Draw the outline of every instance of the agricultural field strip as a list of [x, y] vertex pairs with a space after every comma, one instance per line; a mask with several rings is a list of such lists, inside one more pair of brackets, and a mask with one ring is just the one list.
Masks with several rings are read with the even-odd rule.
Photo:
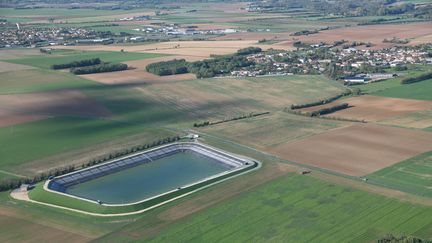
[[[274, 209], [265, 210], [267, 206], [260, 204], [253, 206], [244, 202], [244, 197], [253, 198], [250, 196], [243, 194], [228, 202], [223, 203], [224, 207], [220, 205], [216, 206], [217, 210], [213, 208], [198, 214], [191, 219], [186, 219], [184, 223], [178, 223], [172, 227], [178, 227], [178, 230], [172, 230], [167, 232], [169, 237], [176, 235], [177, 239], [182, 239], [186, 241], [194, 241], [198, 235], [195, 227], [200, 224], [200, 235], [210, 237], [205, 239], [214, 241], [227, 240], [235, 240], [231, 237], [238, 237], [247, 241], [256, 240], [256, 234], [263, 234], [262, 229], [268, 229], [268, 227], [262, 227], [262, 222], [269, 222], [270, 219], [272, 225], [279, 225], [285, 223], [288, 217], [283, 216], [276, 220], [277, 215], [284, 214]], [[389, 199], [384, 205], [379, 203], [383, 200], [375, 195], [372, 200], [367, 194], [359, 198], [350, 198], [350, 200], [342, 203], [338, 199], [338, 204], [335, 208], [333, 203], [320, 205], [315, 203], [311, 204], [307, 202], [311, 200], [306, 198], [298, 200], [300, 192], [294, 190], [289, 194], [292, 201], [284, 201], [282, 205], [291, 205], [291, 207], [302, 206], [290, 211], [290, 215], [297, 215], [306, 214], [311, 209], [322, 212], [324, 210], [326, 215], [320, 225], [328, 225], [334, 222], [335, 212], [340, 212], [341, 208], [347, 210], [346, 205], [359, 201], [362, 201], [355, 210], [360, 212], [359, 208], [368, 211], [351, 220], [351, 215], [347, 214], [342, 218], [338, 218], [338, 222], [346, 222], [353, 229], [344, 233], [340, 234], [347, 225], [346, 223], [336, 227], [326, 228], [326, 232], [324, 236], [318, 232], [309, 235], [301, 241], [316, 241], [323, 240], [332, 235], [339, 235], [338, 241], [343, 241], [349, 239], [346, 237], [352, 237], [353, 232], [357, 232], [356, 237], [362, 234], [361, 230], [371, 222], [375, 222], [374, 225], [379, 225], [387, 220], [381, 215], [396, 215], [399, 211], [405, 212], [407, 208], [405, 204], [392, 206], [397, 202]], [[220, 230], [221, 224], [217, 224], [213, 220], [217, 215], [210, 212], [223, 212], [224, 208], [228, 208], [227, 214], [230, 215], [229, 204], [233, 204], [233, 200], [237, 202], [237, 205], [241, 205], [243, 213], [235, 213], [231, 216], [227, 216], [225, 221], [231, 219], [223, 224], [226, 230], [222, 235]], [[245, 222], [254, 222], [249, 225], [256, 225], [254, 233], [238, 232], [242, 226], [237, 222], [232, 222], [240, 219]], [[391, 226], [395, 229], [400, 225], [414, 219], [417, 216], [423, 215], [424, 218], [423, 212], [416, 212], [416, 214], [405, 215], [396, 226]], [[283, 231], [288, 235], [294, 234], [297, 229], [294, 227], [288, 232]], [[271, 182], [261, 186], [267, 188], [266, 193], [269, 192]], [[155, 241], [166, 241], [170, 239], [162, 236]], [[426, 220], [423, 220], [420, 228], [431, 223]], [[325, 193], [333, 188], [327, 188], [322, 192], [327, 195], [332, 193]], [[315, 189], [321, 193], [320, 188], [324, 186], [322, 184]], [[333, 205], [331, 210], [325, 209], [328, 205]], [[232, 210], [238, 211], [234, 204]], [[255, 192], [250, 192], [246, 194], [258, 194]], [[180, 232], [188, 232], [187, 236]], [[362, 202], [368, 199], [368, 203]], [[371, 208], [370, 204], [375, 204]], [[258, 208], [262, 210], [255, 210]]]

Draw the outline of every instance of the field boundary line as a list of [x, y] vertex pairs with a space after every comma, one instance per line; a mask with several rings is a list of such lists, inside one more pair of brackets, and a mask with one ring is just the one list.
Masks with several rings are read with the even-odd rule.
[[5, 174], [10, 175], [21, 178], [27, 178], [26, 176], [17, 174], [12, 172], [10, 172], [3, 170], [0, 169], [0, 173], [1, 173]]

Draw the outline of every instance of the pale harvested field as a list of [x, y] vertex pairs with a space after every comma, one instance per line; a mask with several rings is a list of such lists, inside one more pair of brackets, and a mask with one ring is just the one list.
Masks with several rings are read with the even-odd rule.
[[[431, 21], [426, 23], [396, 24], [374, 25], [361, 26], [335, 29], [332, 30], [322, 31], [320, 33], [306, 36], [298, 36], [297, 39], [309, 43], [317, 43], [323, 41], [328, 43], [332, 43], [335, 41], [344, 39], [348, 41], [367, 42], [371, 42], [374, 44], [374, 48], [383, 48], [391, 46], [391, 43], [383, 43], [382, 41], [386, 38], [390, 39], [394, 37], [414, 39], [410, 44], [418, 44], [430, 42], [432, 41], [432, 25]], [[292, 41], [286, 41], [285, 45], [292, 46]]]
[[152, 58], [140, 60], [130, 61], [124, 62], [134, 69], [127, 70], [118, 72], [102, 73], [84, 75], [80, 75], [87, 79], [106, 84], [133, 84], [144, 83], [165, 82], [174, 81], [189, 80], [196, 79], [195, 75], [190, 73], [186, 74], [163, 76], [159, 76], [148, 72], [144, 69], [148, 64], [156, 62], [165, 61], [176, 59], [185, 59], [188, 61], [194, 61], [202, 59], [197, 57], [191, 56], [163, 56], [165, 57]]
[[197, 24], [191, 24], [185, 25], [187, 24], [180, 25], [183, 27], [191, 26], [195, 26], [197, 30], [206, 30], [221, 29], [236, 28], [235, 25], [227, 25], [215, 24], [199, 23]]
[[267, 151], [277, 146], [285, 144], [289, 142], [299, 141], [308, 137], [341, 127], [351, 125], [352, 123], [338, 121], [319, 119], [311, 119], [306, 117], [290, 114], [283, 112], [274, 112], [269, 115], [260, 116], [255, 118], [247, 119], [236, 121], [228, 122], [197, 129], [197, 131], [201, 131], [222, 138], [231, 140], [263, 151]]
[[241, 3], [226, 3], [220, 4], [222, 3], [217, 3], [209, 4], [209, 9], [221, 11], [228, 13], [248, 13], [248, 11], [243, 8], [246, 8], [248, 4], [249, 3], [243, 2], [239, 2]]
[[257, 44], [257, 41], [253, 40], [244, 40], [238, 41], [181, 41], [163, 42], [150, 44], [129, 46], [115, 45], [88, 45], [70, 46], [66, 47], [62, 46], [58, 46], [53, 48], [83, 50], [94, 51], [118, 51], [123, 50], [128, 52], [157, 53], [178, 55], [185, 56], [192, 56], [204, 58], [207, 58], [214, 54], [220, 55], [234, 53], [239, 49], [254, 46], [266, 49], [272, 48], [272, 45], [263, 45]]
[[223, 78], [201, 79], [184, 81], [162, 82], [156, 82], [152, 84], [137, 88], [147, 96], [171, 105], [176, 108], [185, 111], [216, 115], [231, 114], [243, 114], [251, 111], [271, 109], [281, 109], [293, 103], [312, 99], [323, 94], [334, 94], [340, 92], [341, 88], [338, 83], [327, 80], [324, 76], [286, 76], [282, 77], [237, 78]]
[[253, 40], [257, 41], [266, 38], [264, 39], [271, 40], [273, 39], [278, 40], [282, 40], [293, 39], [293, 36], [290, 36], [291, 33], [288, 32], [284, 33], [261, 32], [238, 32], [236, 33], [228, 34], [223, 36], [219, 36], [212, 39], [215, 40]]
[[47, 116], [39, 115], [29, 115], [11, 111], [0, 109], [0, 128], [3, 127], [20, 124], [45, 119], [47, 118]]
[[30, 69], [34, 69], [34, 67], [28, 66], [26, 65], [16, 64], [5, 62], [0, 61], [0, 73], [4, 72], [13, 71], [17, 71]]
[[361, 124], [333, 130], [329, 132], [313, 136], [297, 142], [284, 144], [269, 150], [269, 152], [287, 160], [310, 165], [321, 168], [353, 176], [363, 176], [374, 172], [419, 154], [432, 150], [432, 133], [398, 128], [367, 124]]
[[432, 126], [432, 110], [424, 110], [426, 111], [422, 111], [414, 112], [410, 113], [399, 116], [394, 117], [380, 121], [378, 122], [381, 124], [397, 126], [422, 129]]
[[61, 91], [46, 92], [6, 95], [0, 95], [0, 107], [14, 111], [18, 111], [26, 114], [39, 115], [71, 115], [80, 116], [103, 117], [111, 115], [110, 111], [90, 98], [80, 91], [70, 90], [63, 90]]
[[343, 103], [347, 103], [352, 107], [329, 114], [326, 116], [331, 116], [371, 121], [377, 121], [403, 115], [408, 113], [432, 109], [432, 101], [425, 101], [406, 99], [393, 98], [365, 95], [346, 99], [338, 100], [329, 104], [301, 109], [303, 111], [313, 111]]

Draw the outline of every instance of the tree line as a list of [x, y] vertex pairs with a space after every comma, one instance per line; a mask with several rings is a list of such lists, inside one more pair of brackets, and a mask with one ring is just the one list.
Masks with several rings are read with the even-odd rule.
[[343, 103], [341, 104], [340, 104], [326, 108], [321, 109], [310, 112], [310, 116], [319, 116], [332, 113], [340, 110], [345, 109], [349, 107], [349, 104], [347, 103]]
[[104, 63], [92, 66], [87, 66], [71, 68], [70, 72], [77, 75], [87, 74], [98, 73], [109, 72], [120, 71], [128, 69], [128, 65], [127, 64], [119, 63]]
[[251, 113], [244, 115], [239, 116], [216, 121], [205, 121], [198, 123], [194, 123], [193, 126], [196, 127], [203, 127], [211, 125], [214, 125], [231, 121], [239, 120], [249, 118], [255, 117], [271, 113], [269, 112], [263, 112], [257, 113], [251, 112]]
[[339, 94], [323, 99], [320, 100], [307, 103], [299, 104], [292, 104], [291, 107], [292, 110], [310, 107], [317, 106], [325, 104], [330, 103], [342, 97], [352, 95], [359, 95], [361, 91], [359, 90], [361, 89], [346, 89], [345, 91]]
[[429, 72], [418, 76], [412, 77], [408, 77], [401, 80], [401, 84], [409, 84], [418, 82], [428, 80], [428, 79], [432, 79], [432, 72]]
[[[99, 58], [95, 58], [91, 59], [87, 59], [60, 64], [53, 64], [50, 68], [56, 70], [61, 69], [73, 68], [97, 65], [101, 63], [101, 59]], [[40, 49], [41, 51], [41, 52], [45, 49]]]
[[255, 64], [251, 61], [247, 61], [246, 55], [262, 52], [262, 49], [257, 47], [249, 47], [238, 50], [236, 54], [220, 56], [215, 56], [211, 59], [201, 60], [203, 61], [188, 62], [183, 59], [177, 59], [169, 61], [164, 61], [150, 64], [146, 66], [146, 70], [151, 73], [161, 76], [178, 74], [183, 73], [193, 73], [199, 78], [204, 78], [213, 77], [219, 74], [229, 73], [233, 71], [242, 67], [247, 67]]
[[113, 152], [97, 158], [89, 160], [87, 163], [84, 163], [80, 166], [74, 166], [72, 165], [64, 167], [53, 169], [47, 172], [44, 172], [30, 178], [25, 178], [11, 179], [0, 181], [0, 191], [5, 191], [14, 189], [19, 188], [21, 184], [32, 184], [40, 182], [46, 180], [52, 176], [58, 176], [62, 175], [81, 169], [91, 166], [99, 164], [117, 158], [130, 154], [165, 144], [171, 143], [180, 140], [180, 137], [177, 135], [170, 137], [162, 138], [154, 141], [150, 143], [147, 143], [129, 148], [121, 151]]

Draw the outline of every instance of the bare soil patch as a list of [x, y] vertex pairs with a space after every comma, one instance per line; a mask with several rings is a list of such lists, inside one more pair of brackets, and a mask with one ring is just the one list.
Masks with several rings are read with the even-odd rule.
[[63, 90], [61, 91], [35, 93], [18, 94], [4, 95], [0, 95], [0, 107], [6, 108], [13, 111], [19, 111], [26, 114], [49, 115], [74, 115], [79, 116], [106, 117], [111, 115], [110, 111], [80, 91], [72, 90]]
[[347, 118], [370, 121], [377, 121], [418, 111], [432, 109], [432, 101], [425, 101], [406, 99], [382, 97], [376, 96], [364, 95], [346, 99], [338, 100], [329, 104], [301, 109], [303, 111], [312, 111], [337, 105], [343, 103], [347, 103], [352, 107], [341, 110], [326, 116], [331, 116]]
[[410, 130], [369, 124], [362, 124], [333, 130], [329, 132], [316, 135], [297, 142], [280, 145], [268, 151], [284, 159], [300, 163], [303, 163], [337, 172], [354, 176], [361, 176], [369, 174], [386, 167], [424, 152], [432, 150], [432, 134], [427, 132]]
[[15, 71], [25, 70], [29, 69], [33, 69], [35, 68], [30, 66], [24, 65], [11, 63], [5, 62], [0, 61], [0, 73], [4, 72]]
[[48, 118], [48, 116], [38, 115], [29, 115], [11, 111], [0, 109], [0, 128], [3, 127], [25, 123], [29, 122], [36, 121]]
[[[319, 32], [321, 33], [305, 36], [299, 36], [298, 40], [310, 43], [317, 43], [323, 41], [328, 43], [332, 43], [335, 41], [344, 39], [348, 41], [367, 42], [373, 43], [375, 49], [385, 48], [394, 45], [391, 43], [382, 43], [385, 38], [391, 39], [393, 37], [413, 39], [409, 44], [414, 45], [430, 42], [431, 38], [424, 38], [432, 35], [432, 23], [428, 22], [426, 23], [394, 24], [357, 26], [355, 27], [341, 28], [330, 30]], [[292, 41], [287, 41], [285, 45], [292, 45]]]

